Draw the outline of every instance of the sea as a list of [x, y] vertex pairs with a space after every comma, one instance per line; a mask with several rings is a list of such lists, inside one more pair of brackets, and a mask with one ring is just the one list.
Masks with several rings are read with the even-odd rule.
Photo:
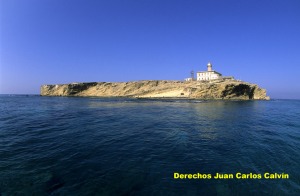
[[[252, 101], [196, 100], [109, 98], [85, 97], [44, 97], [37, 95], [0, 95], [0, 195], [124, 195], [286, 195], [300, 195], [300, 100], [288, 100], [272, 99], [268, 101], [250, 100]], [[224, 178], [214, 178], [218, 175]]]

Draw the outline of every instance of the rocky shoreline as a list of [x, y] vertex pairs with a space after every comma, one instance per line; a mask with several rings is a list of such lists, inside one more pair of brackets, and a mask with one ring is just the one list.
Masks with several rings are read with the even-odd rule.
[[99, 82], [77, 83], [50, 85], [41, 85], [41, 96], [86, 96], [109, 97], [121, 97], [144, 98], [174, 98], [197, 99], [228, 99], [251, 100], [268, 100], [271, 98], [266, 95], [266, 90], [259, 87], [258, 85], [235, 80], [220, 80], [200, 82], [201, 81], [192, 81], [186, 82], [180, 81], [158, 80], [142, 80], [144, 81], [121, 82]]

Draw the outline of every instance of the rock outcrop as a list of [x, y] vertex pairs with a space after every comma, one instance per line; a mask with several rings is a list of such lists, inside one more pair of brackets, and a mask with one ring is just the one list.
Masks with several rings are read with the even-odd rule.
[[249, 100], [254, 99], [267, 100], [271, 99], [266, 94], [266, 90], [258, 87], [257, 85], [235, 80], [219, 80], [202, 82], [198, 81], [185, 82], [179, 81], [152, 80], [148, 81], [120, 82], [103, 82], [81, 83], [77, 83], [53, 85], [45, 85], [41, 86], [41, 96], [87, 96], [110, 97], [122, 97], [145, 98], [175, 98], [198, 99], [232, 99]]

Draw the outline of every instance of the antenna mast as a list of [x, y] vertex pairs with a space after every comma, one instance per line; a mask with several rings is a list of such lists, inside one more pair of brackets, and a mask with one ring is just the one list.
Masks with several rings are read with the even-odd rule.
[[191, 78], [193, 82], [194, 79], [194, 71], [193, 70], [189, 73], [191, 73]]

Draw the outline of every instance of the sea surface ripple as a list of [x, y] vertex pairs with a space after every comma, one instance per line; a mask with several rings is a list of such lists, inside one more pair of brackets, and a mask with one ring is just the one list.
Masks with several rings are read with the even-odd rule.
[[[0, 195], [263, 195], [300, 195], [300, 100], [246, 101], [210, 101], [188, 100], [166, 100], [102, 98], [22, 96], [13, 96], [1, 95], [0, 103]], [[245, 174], [284, 173], [289, 174], [289, 179], [229, 179], [225, 180], [207, 179], [174, 179], [174, 172], [185, 174], [194, 173], [212, 174], [219, 173], [233, 174], [240, 172]]]

